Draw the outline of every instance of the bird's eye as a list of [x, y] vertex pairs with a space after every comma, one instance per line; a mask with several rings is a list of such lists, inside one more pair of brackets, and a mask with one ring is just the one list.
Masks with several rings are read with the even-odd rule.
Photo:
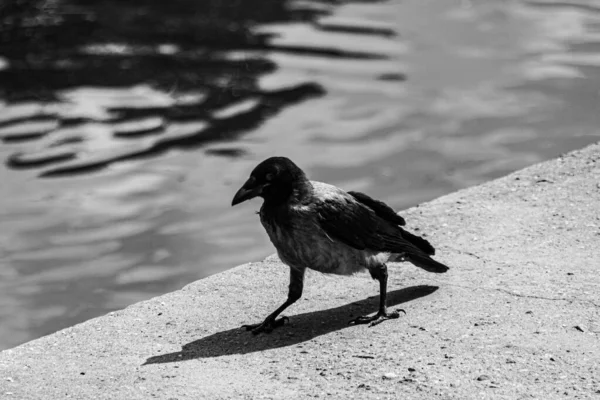
[[274, 177], [274, 174], [272, 173], [267, 173], [265, 176], [266, 181], [272, 181]]

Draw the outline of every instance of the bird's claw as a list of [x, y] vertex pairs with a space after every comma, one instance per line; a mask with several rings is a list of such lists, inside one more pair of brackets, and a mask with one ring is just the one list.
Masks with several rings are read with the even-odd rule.
[[255, 335], [262, 332], [266, 333], [270, 333], [276, 328], [285, 325], [286, 321], [289, 321], [289, 317], [284, 316], [278, 319], [267, 319], [259, 324], [252, 324], [242, 325], [242, 328], [244, 328], [248, 331], [250, 331]]
[[381, 311], [376, 314], [372, 316], [360, 316], [348, 322], [348, 325], [369, 324], [370, 327], [377, 325], [386, 320], [391, 319], [395, 319], [399, 318], [400, 312], [407, 313], [402, 309], [398, 309], [392, 312]]

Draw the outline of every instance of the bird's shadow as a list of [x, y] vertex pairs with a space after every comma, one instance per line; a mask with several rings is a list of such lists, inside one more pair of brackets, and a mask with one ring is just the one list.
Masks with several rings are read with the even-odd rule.
[[[289, 323], [275, 330], [270, 334], [263, 334], [255, 335], [241, 328], [237, 328], [215, 333], [183, 345], [182, 350], [177, 352], [153, 356], [147, 359], [144, 365], [151, 364], [175, 362], [203, 358], [212, 358], [221, 356], [256, 352], [298, 344], [328, 333], [350, 327], [347, 322], [354, 317], [372, 312], [377, 308], [378, 296], [373, 296], [362, 300], [334, 308], [295, 315], [291, 316]], [[388, 307], [392, 308], [397, 305], [431, 294], [437, 290], [437, 286], [421, 285], [396, 290], [388, 293]]]

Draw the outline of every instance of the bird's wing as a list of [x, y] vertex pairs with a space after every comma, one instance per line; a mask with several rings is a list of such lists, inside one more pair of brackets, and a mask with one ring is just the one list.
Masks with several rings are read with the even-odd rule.
[[378, 216], [382, 218], [398, 225], [403, 226], [406, 224], [405, 220], [393, 210], [393, 209], [383, 202], [372, 198], [364, 193], [353, 191], [347, 192], [359, 202], [365, 205], [373, 210]]
[[[394, 224], [402, 226], [406, 224], [404, 218], [397, 214], [393, 209], [383, 202], [372, 198], [364, 193], [352, 191], [347, 192], [358, 201], [372, 210], [381, 218]], [[435, 255], [435, 249], [428, 241], [401, 228], [399, 228], [403, 238], [427, 254], [431, 255]]]
[[354, 248], [361, 250], [367, 249], [375, 251], [383, 251], [397, 253], [409, 253], [422, 254], [422, 251], [403, 238], [401, 228], [377, 215], [373, 210], [359, 202], [351, 195], [338, 194], [334, 196], [328, 196], [317, 200], [316, 208], [318, 224], [329, 236]]

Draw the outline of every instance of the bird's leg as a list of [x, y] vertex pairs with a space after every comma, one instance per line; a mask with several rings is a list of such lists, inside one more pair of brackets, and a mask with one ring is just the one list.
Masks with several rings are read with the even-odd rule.
[[365, 324], [370, 323], [370, 327], [376, 325], [386, 320], [399, 318], [399, 311], [406, 313], [402, 308], [392, 312], [387, 312], [387, 282], [388, 276], [387, 267], [384, 263], [382, 266], [369, 269], [371, 276], [375, 279], [379, 281], [380, 287], [380, 300], [378, 313], [372, 316], [360, 316], [350, 321], [349, 324]]
[[253, 334], [257, 334], [261, 332], [269, 333], [276, 328], [284, 325], [286, 320], [290, 319], [284, 316], [278, 319], [276, 319], [279, 314], [292, 304], [294, 303], [301, 297], [303, 289], [304, 269], [297, 269], [290, 267], [290, 280], [288, 296], [287, 300], [278, 308], [274, 312], [267, 316], [263, 322], [259, 324], [255, 324], [243, 325], [242, 327], [253, 332]]

